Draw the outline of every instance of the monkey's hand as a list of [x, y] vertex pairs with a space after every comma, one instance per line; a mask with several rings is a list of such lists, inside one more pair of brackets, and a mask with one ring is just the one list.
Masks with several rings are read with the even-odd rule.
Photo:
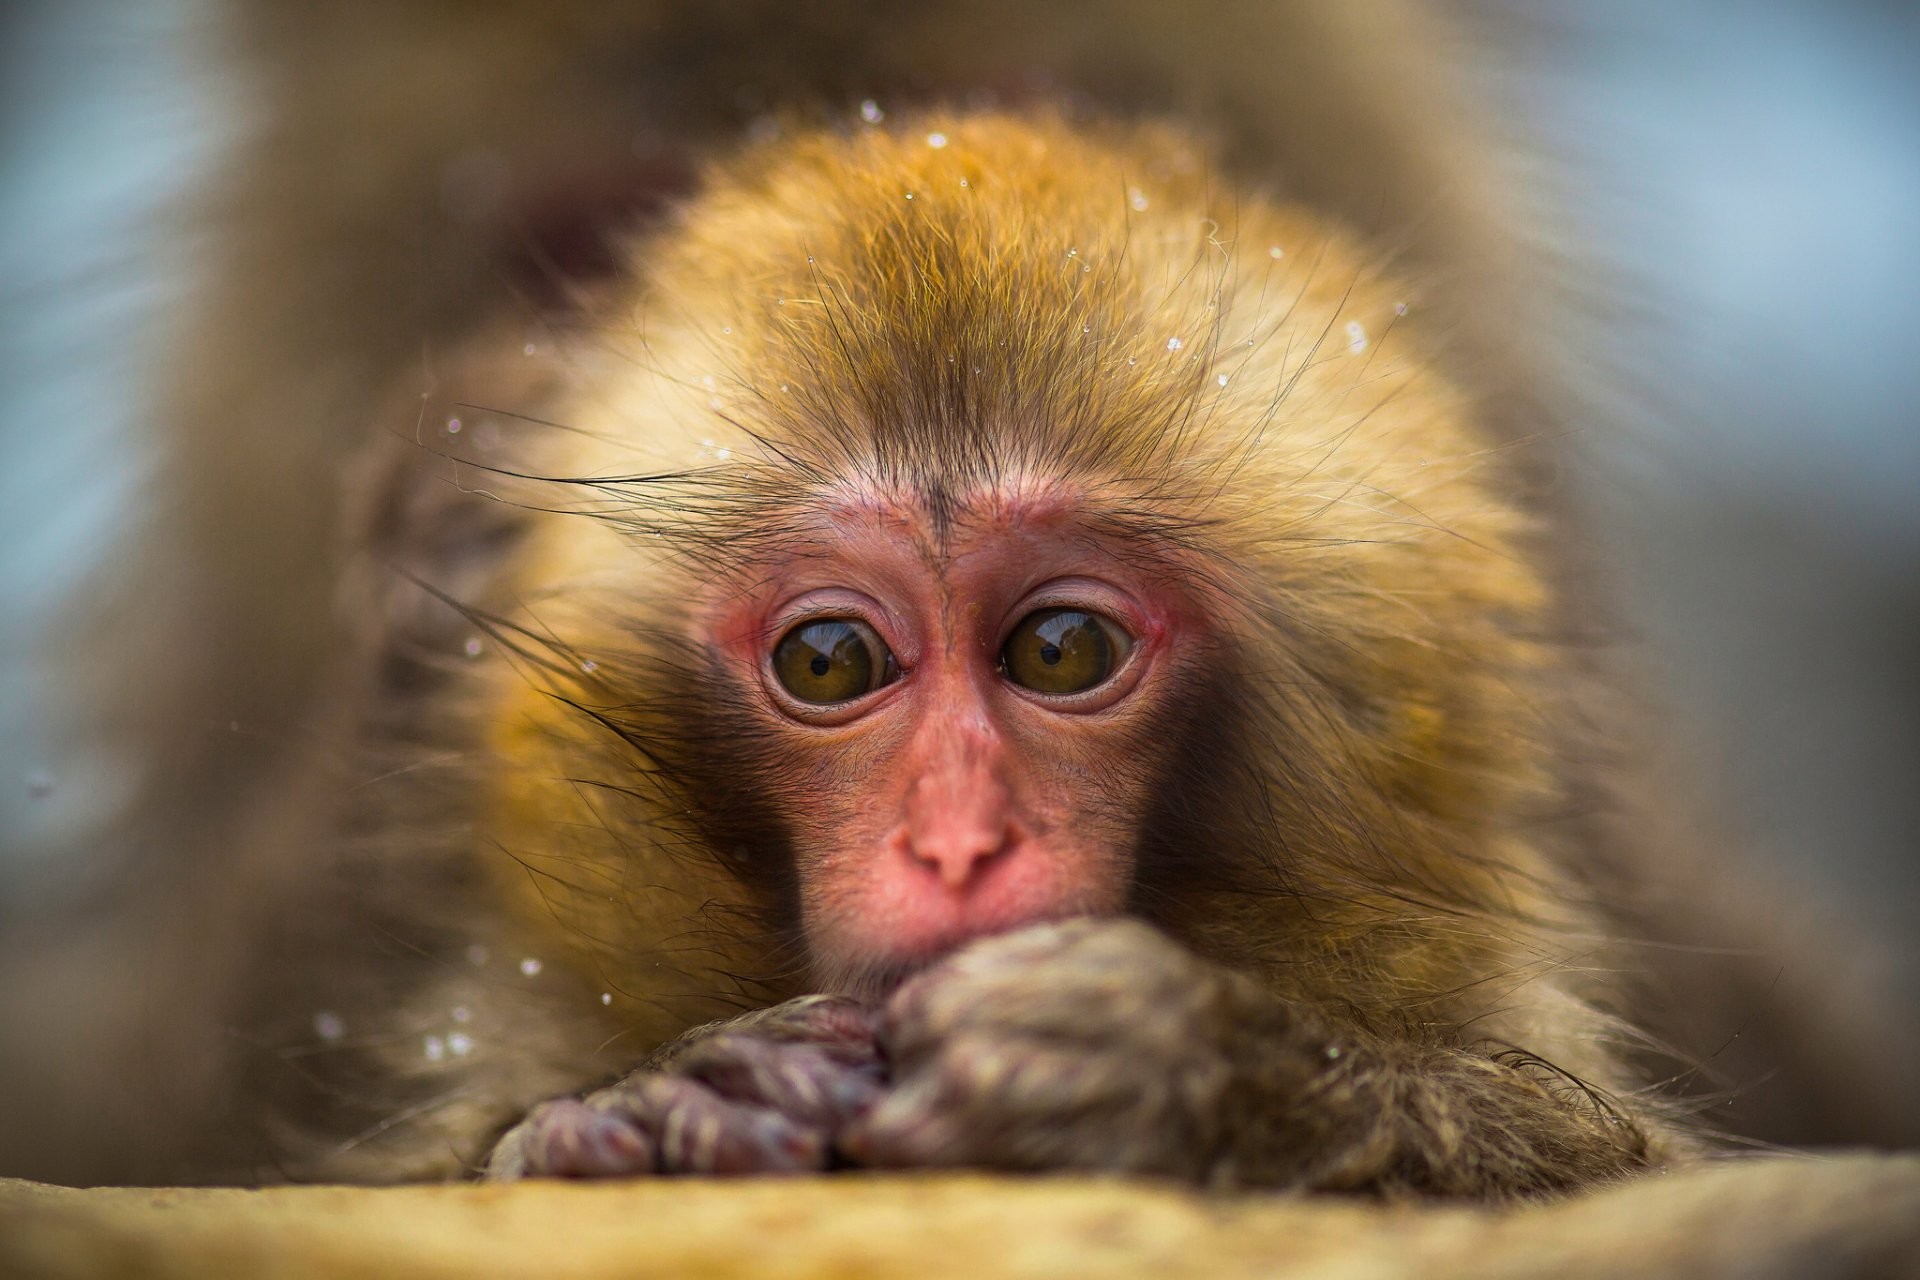
[[1079, 919], [976, 942], [902, 986], [882, 1011], [878, 1036], [894, 1082], [885, 1096], [841, 1136], [841, 1150], [857, 1162], [877, 1166], [970, 1166], [1022, 1170], [1072, 1169], [1159, 1175], [1205, 1185], [1287, 1186], [1499, 1198], [1581, 1186], [1645, 1164], [1645, 1141], [1628, 1121], [1571, 1105], [1530, 1074], [1468, 1051], [1389, 1044], [1343, 1029], [1315, 1011], [1288, 1005], [1247, 978], [1206, 962], [1142, 922]]
[[580, 1099], [564, 1098], [543, 1103], [501, 1138], [489, 1158], [486, 1175], [491, 1181], [531, 1177], [614, 1177], [687, 1173], [720, 1174], [791, 1172], [825, 1169], [838, 1131], [873, 1102], [881, 1089], [881, 1070], [873, 1036], [873, 1013], [859, 1002], [839, 997], [811, 996], [692, 1031], [655, 1054], [647, 1065], [616, 1084]]
[[1236, 1108], [1236, 1068], [1228, 1050], [1256, 996], [1244, 979], [1204, 962], [1144, 923], [1127, 920], [1078, 920], [1033, 928], [973, 944], [901, 986], [883, 1010], [879, 1034], [894, 1080], [888, 1094], [843, 1137], [843, 1148], [857, 1162], [880, 1166], [980, 1166], [1021, 1170], [1092, 1169], [1208, 1180], [1222, 1160]]

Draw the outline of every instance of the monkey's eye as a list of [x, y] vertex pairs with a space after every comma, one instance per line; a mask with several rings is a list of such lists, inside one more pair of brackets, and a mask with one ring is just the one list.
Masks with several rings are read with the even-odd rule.
[[782, 686], [796, 699], [821, 706], [851, 700], [893, 681], [898, 675], [898, 664], [884, 642], [870, 625], [854, 618], [823, 618], [804, 621], [787, 632], [778, 642], [773, 653], [773, 669]]
[[1101, 615], [1075, 608], [1058, 607], [1038, 610], [1018, 623], [1004, 644], [1000, 662], [1005, 675], [1016, 684], [1041, 694], [1066, 695], [1090, 690], [1106, 681], [1124, 658], [1132, 641], [1117, 623]]

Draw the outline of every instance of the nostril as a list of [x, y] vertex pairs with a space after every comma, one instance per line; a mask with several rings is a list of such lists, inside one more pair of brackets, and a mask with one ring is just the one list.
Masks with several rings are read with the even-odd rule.
[[910, 857], [935, 872], [946, 886], [953, 889], [962, 888], [990, 862], [1006, 851], [1012, 844], [1011, 833], [1003, 828], [996, 832], [930, 832], [908, 840], [907, 851]]

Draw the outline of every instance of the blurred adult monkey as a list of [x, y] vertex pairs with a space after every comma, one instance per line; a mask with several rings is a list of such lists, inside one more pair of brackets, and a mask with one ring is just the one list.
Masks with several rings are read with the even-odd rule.
[[[537, 880], [566, 873], [524, 846], [502, 849], [483, 819], [472, 766], [505, 742], [457, 668], [478, 624], [460, 609], [492, 609], [495, 652], [551, 644], [523, 596], [491, 596], [519, 512], [460, 495], [422, 449], [396, 465], [392, 437], [424, 423], [443, 451], [460, 402], [533, 417], [554, 404], [552, 357], [595, 347], [556, 332], [623, 262], [624, 236], [688, 193], [704, 157], [797, 125], [796, 116], [897, 116], [921, 99], [1179, 117], [1216, 136], [1224, 167], [1198, 184], [1229, 213], [1237, 187], [1267, 189], [1382, 238], [1423, 291], [1416, 301], [1486, 440], [1534, 438], [1552, 420], [1520, 359], [1495, 252], [1511, 224], [1486, 196], [1501, 189], [1448, 79], [1466, 55], [1428, 15], [1394, 4], [1332, 7], [1218, 0], [1201, 5], [597, 4], [235, 6], [226, 33], [249, 91], [250, 127], [205, 203], [201, 282], [152, 396], [164, 453], [136, 548], [91, 594], [72, 696], [95, 717], [85, 732], [129, 763], [130, 785], [86, 845], [115, 874], [81, 915], [9, 921], [0, 1068], [23, 1123], [8, 1128], [7, 1171], [76, 1179], [224, 1173], [286, 1159], [290, 1173], [381, 1178], [443, 1173], [483, 1157], [482, 1133], [539, 1098], [582, 1090], [647, 1056], [621, 1029], [683, 1027], [789, 993], [804, 971], [781, 963], [661, 1008], [643, 975], [570, 973], [564, 937], [592, 938], [567, 920], [554, 938], [489, 910], [494, 862], [523, 858]], [[655, 939], [692, 970], [750, 925], [707, 910]], [[1530, 764], [1584, 801], [1591, 788], [1550, 724]], [[294, 1116], [309, 1140], [292, 1157], [257, 1147], [268, 1116]], [[1578, 1183], [1586, 1173], [1450, 1188], [1486, 1194]], [[1533, 459], [1507, 459], [1517, 506]], [[1644, 1163], [1634, 1142], [1592, 1170]], [[536, 361], [503, 369], [497, 355], [532, 345]], [[510, 444], [482, 462], [529, 459]], [[396, 1076], [397, 1044], [420, 1070]], [[1570, 823], [1556, 842], [1599, 837]], [[448, 999], [450, 973], [475, 995]], [[1347, 250], [1349, 275], [1375, 264]]]

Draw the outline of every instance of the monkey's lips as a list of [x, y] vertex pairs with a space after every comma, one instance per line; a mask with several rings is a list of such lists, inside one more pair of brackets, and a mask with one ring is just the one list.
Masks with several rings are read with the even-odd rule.
[[869, 998], [883, 994], [903, 980], [975, 940], [1074, 917], [1116, 914], [1122, 906], [1119, 877], [1068, 871], [1059, 859], [1014, 858], [986, 878], [955, 889], [925, 877], [875, 876], [847, 900], [817, 903], [807, 912], [806, 930], [822, 989]]

